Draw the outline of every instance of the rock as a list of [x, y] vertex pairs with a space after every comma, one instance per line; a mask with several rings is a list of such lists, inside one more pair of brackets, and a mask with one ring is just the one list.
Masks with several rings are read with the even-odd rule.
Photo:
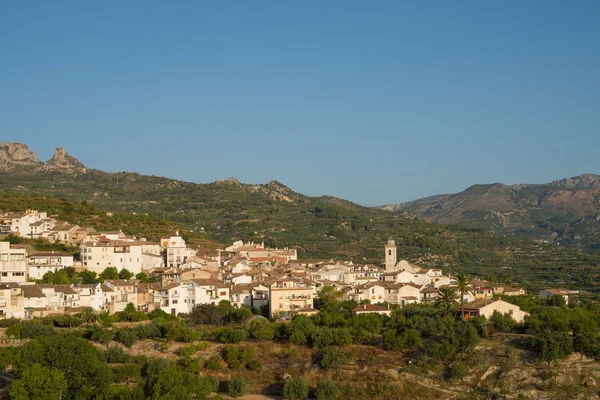
[[17, 143], [5, 142], [0, 144], [0, 171], [8, 171], [20, 167], [39, 166], [40, 162], [36, 153], [29, 151], [28, 145]]
[[73, 172], [77, 172], [86, 173], [87, 170], [83, 163], [71, 156], [65, 152], [64, 148], [61, 147], [56, 149], [52, 158], [37, 169], [40, 171], [52, 171]]

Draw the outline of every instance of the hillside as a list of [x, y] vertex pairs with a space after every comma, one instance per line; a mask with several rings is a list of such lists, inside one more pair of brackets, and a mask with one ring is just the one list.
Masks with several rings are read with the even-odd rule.
[[[208, 184], [199, 184], [134, 173], [108, 173], [96, 170], [44, 170], [34, 166], [22, 166], [3, 171], [0, 189], [13, 207], [44, 209], [53, 205], [45, 205], [41, 199], [49, 199], [53, 202], [63, 197], [78, 204], [124, 213], [137, 213], [139, 218], [149, 218], [145, 223], [150, 231], [156, 221], [168, 220], [200, 239], [226, 243], [239, 239], [261, 241], [273, 247], [296, 247], [300, 257], [351, 259], [358, 263], [382, 263], [383, 245], [390, 236], [399, 244], [398, 256], [427, 266], [440, 267], [450, 271], [463, 271], [477, 276], [511, 280], [533, 290], [548, 286], [582, 288], [600, 292], [598, 268], [600, 258], [553, 245], [497, 236], [477, 230], [431, 224], [399, 213], [364, 207], [334, 197], [310, 197], [295, 192], [279, 182], [257, 185], [243, 184], [233, 178]], [[100, 211], [87, 220], [107, 221]], [[66, 215], [65, 220], [78, 223], [80, 217]], [[138, 225], [135, 229], [151, 238], [158, 233], [145, 233]]]
[[428, 221], [441, 224], [458, 224], [465, 227], [482, 229], [493, 233], [534, 240], [538, 240], [588, 251], [600, 251], [600, 175], [585, 174], [575, 177], [558, 180], [550, 183], [537, 185], [527, 184], [509, 186], [502, 184], [474, 185], [459, 194], [433, 196], [405, 203], [381, 207], [385, 209], [415, 215]]

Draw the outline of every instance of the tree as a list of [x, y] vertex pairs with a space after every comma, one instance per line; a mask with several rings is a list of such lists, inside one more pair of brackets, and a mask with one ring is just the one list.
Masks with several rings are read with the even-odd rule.
[[79, 273], [80, 277], [82, 278], [82, 282], [85, 284], [93, 284], [96, 282], [97, 278], [97, 273], [89, 270], [86, 270]]
[[340, 398], [341, 392], [337, 385], [333, 382], [328, 380], [320, 380], [317, 384], [316, 396], [317, 400], [336, 400]]
[[472, 294], [473, 290], [471, 280], [469, 276], [462, 273], [458, 273], [452, 281], [452, 284], [456, 286], [456, 288], [460, 294], [461, 312], [461, 319], [465, 320], [464, 313], [464, 298], [466, 294]]
[[66, 394], [68, 385], [64, 375], [59, 369], [51, 369], [36, 363], [24, 370], [20, 378], [14, 382], [10, 391], [10, 395], [13, 400], [48, 399], [60, 399]]
[[445, 287], [439, 289], [437, 297], [434, 304], [439, 311], [442, 315], [450, 315], [455, 312], [458, 303], [456, 299], [457, 291], [456, 287]]
[[200, 304], [193, 308], [192, 312], [189, 314], [189, 318], [193, 323], [198, 324], [217, 325], [219, 326], [223, 324], [223, 318], [219, 310], [215, 305], [211, 304]]
[[566, 357], [573, 352], [573, 341], [567, 334], [546, 329], [536, 336], [534, 344], [539, 353], [540, 359], [542, 361], [547, 362], [549, 369], [552, 362]]
[[363, 313], [355, 316], [352, 320], [352, 324], [355, 328], [359, 329], [363, 329], [367, 331], [371, 334], [371, 339], [374, 340], [375, 334], [379, 333], [382, 327], [383, 323], [382, 316], [374, 313]]
[[273, 327], [269, 321], [264, 319], [259, 319], [258, 317], [254, 317], [258, 319], [252, 320], [249, 325], [248, 329], [251, 336], [253, 338], [260, 341], [267, 340], [273, 340], [275, 331]]
[[327, 285], [322, 288], [318, 293], [318, 297], [317, 299], [316, 306], [322, 311], [331, 309], [334, 305], [338, 303], [341, 298], [343, 293], [339, 291], [333, 286]]
[[238, 397], [243, 395], [246, 389], [246, 382], [244, 378], [237, 376], [233, 376], [230, 380], [227, 385], [227, 390], [228, 394], [234, 397]]
[[104, 280], [112, 280], [119, 279], [119, 276], [118, 271], [116, 267], [108, 267], [100, 274], [100, 278]]
[[36, 364], [62, 372], [68, 384], [68, 388], [65, 397], [70, 398], [91, 398], [108, 387], [112, 381], [111, 371], [105, 361], [104, 354], [91, 343], [82, 338], [71, 335], [54, 335], [37, 337], [22, 346], [22, 357], [16, 365], [17, 375]]
[[300, 377], [296, 377], [288, 380], [284, 385], [284, 400], [304, 400], [308, 398], [309, 388], [308, 384], [305, 379]]
[[141, 272], [137, 274], [136, 273], [135, 278], [138, 280], [142, 283], [147, 283], [149, 280], [149, 278], [147, 274], [143, 272]]
[[343, 365], [350, 360], [351, 354], [350, 352], [337, 347], [329, 347], [324, 350], [320, 363], [320, 366], [325, 369], [338, 369]]
[[127, 280], [132, 278], [133, 277], [133, 273], [124, 268], [119, 272], [118, 277], [120, 279], [122, 279]]
[[80, 313], [78, 315], [81, 319], [83, 323], [94, 323], [98, 321], [99, 317], [94, 311], [91, 307], [87, 307]]

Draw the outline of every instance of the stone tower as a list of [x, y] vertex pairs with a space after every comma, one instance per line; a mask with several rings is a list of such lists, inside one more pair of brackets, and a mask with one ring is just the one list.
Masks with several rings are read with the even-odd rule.
[[385, 268], [386, 272], [394, 271], [396, 269], [397, 257], [397, 249], [395, 243], [393, 239], [389, 239], [385, 247]]

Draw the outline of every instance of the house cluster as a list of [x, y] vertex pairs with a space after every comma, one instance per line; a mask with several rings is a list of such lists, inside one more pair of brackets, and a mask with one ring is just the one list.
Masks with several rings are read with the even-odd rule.
[[0, 215], [0, 234], [12, 233], [14, 235], [31, 239], [44, 239], [51, 243], [60, 242], [69, 245], [79, 245], [89, 234], [94, 232], [94, 228], [85, 228], [59, 221], [53, 217], [49, 217], [46, 212], [28, 209], [24, 212]]
[[[271, 249], [262, 244], [237, 242], [223, 250], [191, 249], [177, 232], [164, 237], [157, 243], [127, 236], [120, 232], [88, 232], [79, 243], [80, 253], [77, 262], [68, 254], [31, 252], [24, 246], [0, 243], [0, 318], [14, 317], [23, 318], [77, 312], [87, 307], [112, 313], [124, 310], [128, 303], [133, 303], [138, 310], [149, 311], [159, 309], [172, 314], [189, 313], [198, 304], [216, 304], [226, 299], [235, 306], [268, 307], [270, 317], [287, 319], [299, 314], [309, 315], [319, 312], [314, 307], [314, 299], [323, 287], [331, 286], [340, 292], [342, 300], [353, 300], [360, 304], [353, 312], [357, 313], [372, 312], [390, 314], [390, 305], [403, 305], [435, 301], [440, 289], [454, 284], [452, 278], [443, 274], [441, 270], [424, 268], [403, 260], [397, 262], [396, 247], [392, 239], [385, 246], [385, 262], [384, 266], [320, 259], [298, 259], [295, 249]], [[32, 282], [50, 271], [54, 272], [67, 266], [99, 273], [109, 266], [127, 270], [133, 273], [144, 272], [151, 277], [150, 283], [143, 283], [135, 279], [125, 280], [107, 280], [102, 283], [65, 285], [42, 285]], [[508, 311], [513, 305], [493, 304], [493, 294], [523, 294], [523, 290], [484, 281], [473, 281], [474, 292], [465, 294], [465, 311], [471, 315], [483, 315], [493, 308], [520, 317], [519, 310]]]

